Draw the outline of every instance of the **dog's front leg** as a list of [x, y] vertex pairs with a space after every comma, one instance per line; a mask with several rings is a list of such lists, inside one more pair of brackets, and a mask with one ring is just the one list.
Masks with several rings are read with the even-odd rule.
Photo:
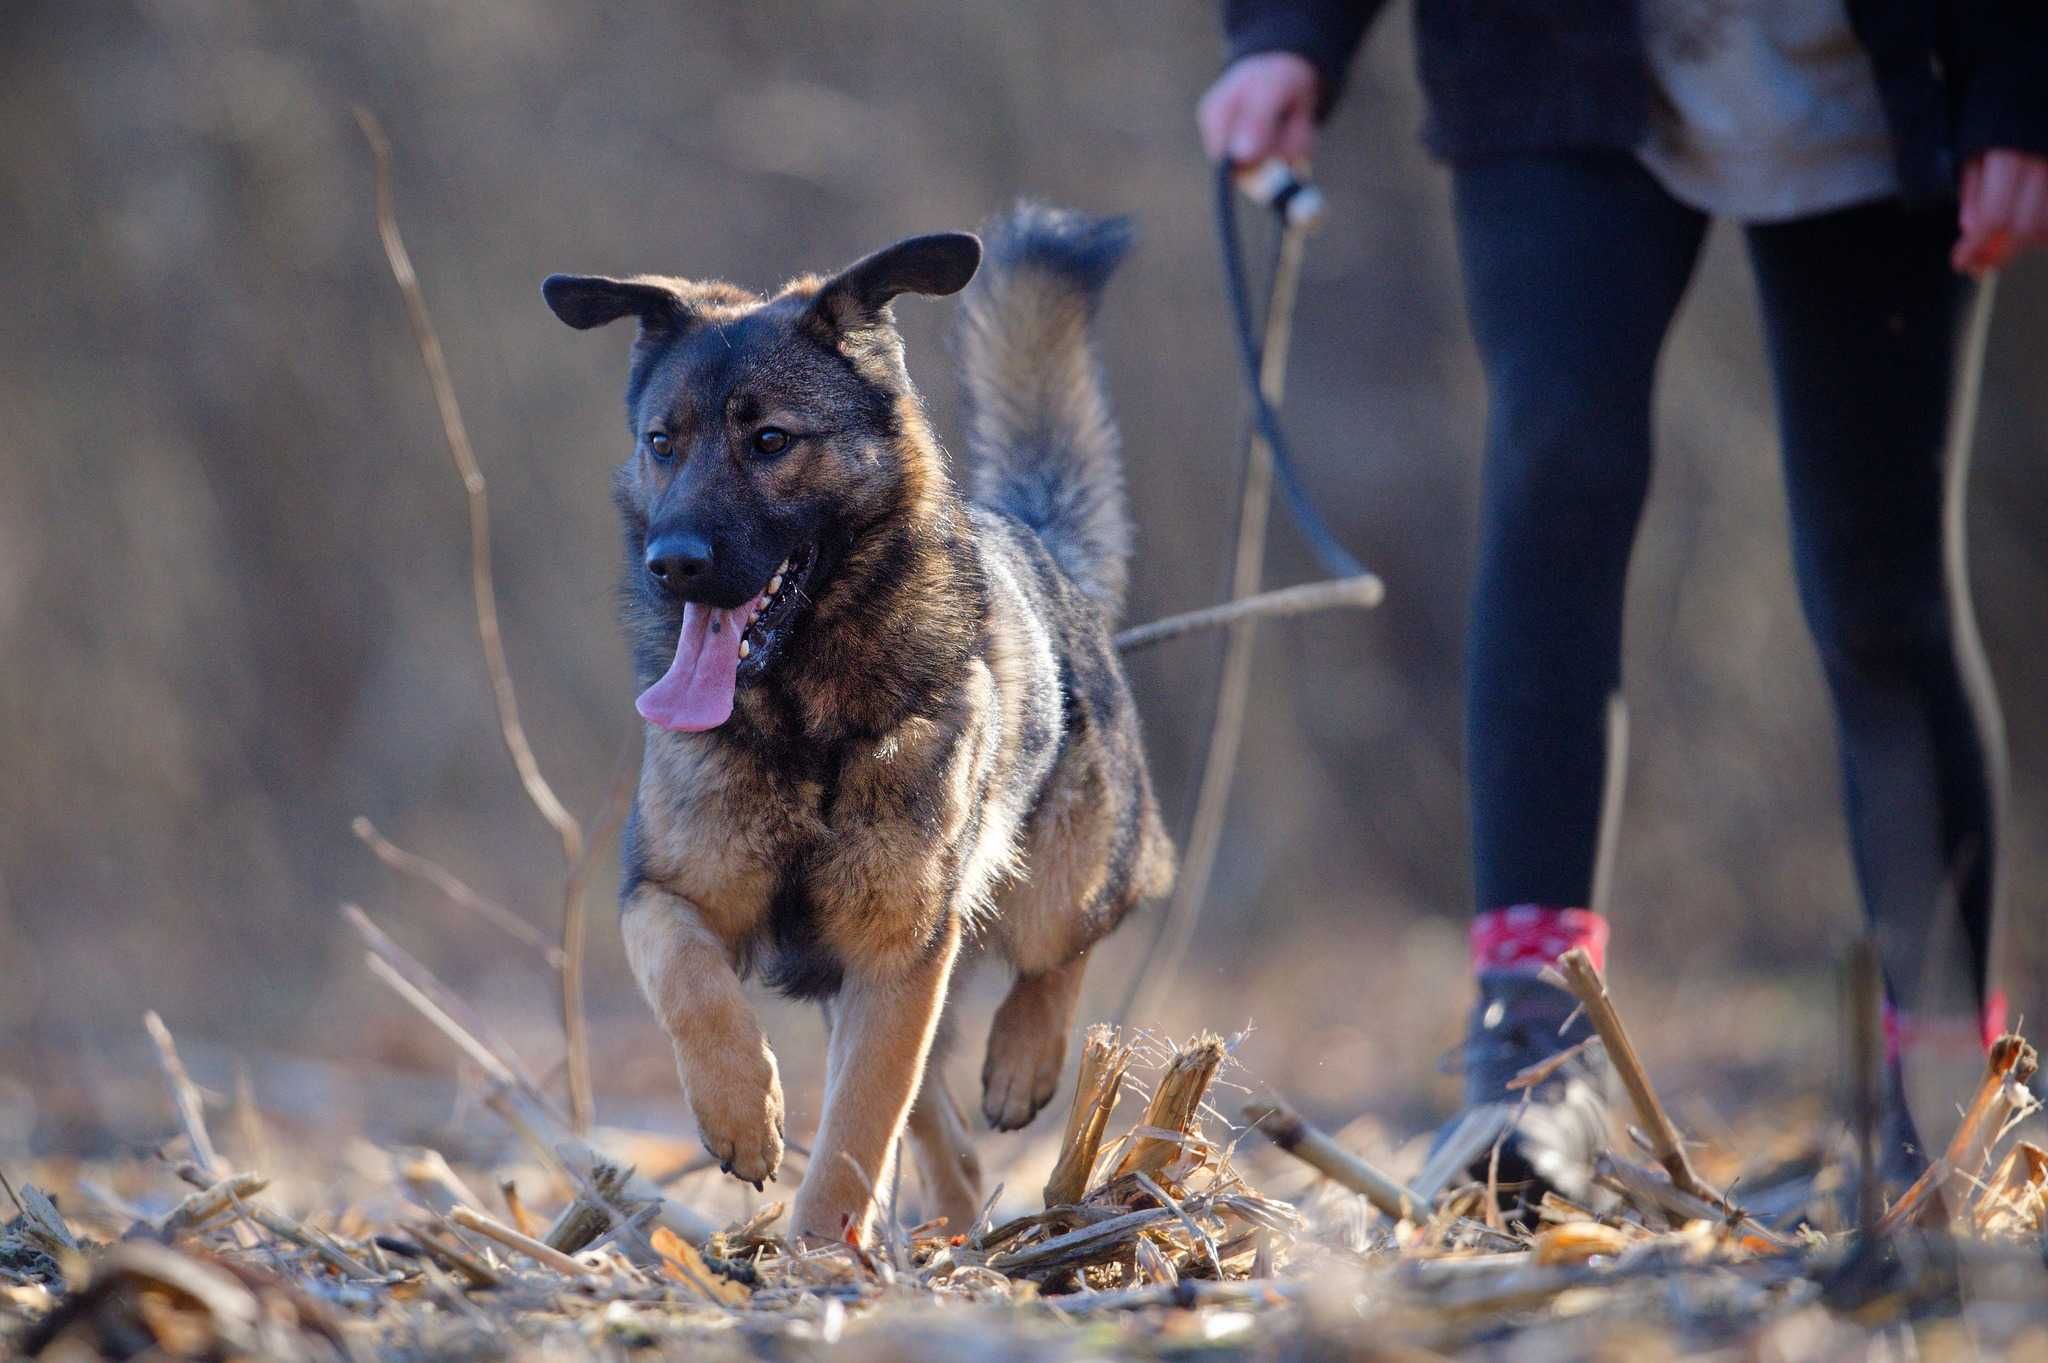
[[832, 1026], [827, 1055], [826, 1096], [817, 1143], [795, 1201], [792, 1229], [794, 1233], [837, 1241], [849, 1234], [866, 1243], [877, 1194], [887, 1186], [891, 1162], [923, 1077], [960, 939], [958, 921], [953, 919], [929, 953], [905, 970], [882, 979], [849, 973], [830, 1013]]
[[756, 1185], [775, 1176], [783, 1155], [783, 1098], [774, 1055], [742, 990], [727, 945], [710, 930], [695, 906], [678, 897], [643, 883], [627, 901], [621, 917], [626, 956], [644, 994], [673, 1041], [680, 1078], [705, 1146], [726, 1172]]

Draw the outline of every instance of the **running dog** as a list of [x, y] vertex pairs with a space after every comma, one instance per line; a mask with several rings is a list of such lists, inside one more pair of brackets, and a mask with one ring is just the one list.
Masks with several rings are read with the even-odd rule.
[[[785, 994], [821, 1001], [829, 1028], [822, 1121], [791, 1217], [796, 1235], [865, 1239], [906, 1124], [933, 1209], [963, 1231], [979, 1208], [978, 1169], [959, 1110], [928, 1067], [952, 975], [963, 954], [995, 953], [1016, 973], [987, 1041], [981, 1110], [996, 1128], [1021, 1128], [1055, 1093], [1088, 950], [1138, 902], [1170, 888], [1174, 855], [1154, 801], [1132, 700], [1110, 638], [1125, 590], [1132, 539], [1117, 437], [1090, 338], [1097, 297], [1130, 242], [1129, 224], [1025, 205], [990, 229], [987, 269], [974, 234], [908, 238], [826, 278], [805, 276], [764, 297], [723, 282], [554, 275], [542, 287], [553, 313], [578, 330], [637, 318], [625, 392], [632, 450], [614, 479], [625, 549], [623, 608], [647, 728], [638, 792], [623, 844], [622, 935], [632, 970], [674, 1044], [679, 1073], [705, 1145], [731, 1175], [760, 1185], [782, 1162], [784, 1105], [775, 1057], [740, 986], [753, 970]], [[908, 373], [890, 302], [901, 294], [950, 295], [970, 285], [959, 326], [973, 471], [969, 489], [957, 487]]]

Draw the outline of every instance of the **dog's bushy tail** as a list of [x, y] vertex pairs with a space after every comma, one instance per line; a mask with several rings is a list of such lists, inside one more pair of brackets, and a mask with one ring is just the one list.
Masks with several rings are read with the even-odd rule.
[[1123, 605], [1132, 537], [1118, 434], [1092, 343], [1091, 324], [1099, 294], [1133, 240], [1128, 218], [1101, 219], [1025, 202], [986, 229], [986, 262], [964, 296], [958, 342], [967, 404], [972, 496], [980, 503], [1013, 515], [1033, 528], [1061, 568], [1114, 617]]

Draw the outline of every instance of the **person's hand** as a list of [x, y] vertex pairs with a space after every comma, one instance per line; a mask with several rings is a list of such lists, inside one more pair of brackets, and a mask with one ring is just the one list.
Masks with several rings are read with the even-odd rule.
[[1276, 157], [1295, 163], [1307, 162], [1313, 148], [1321, 79], [1315, 67], [1301, 56], [1287, 52], [1267, 52], [1244, 57], [1231, 64], [1216, 80], [1198, 104], [1197, 120], [1206, 154], [1214, 161], [1229, 160], [1243, 166]]
[[1976, 275], [2002, 268], [2025, 251], [2048, 244], [2048, 157], [2014, 150], [1994, 149], [1972, 157], [1962, 176], [1959, 222], [1960, 234], [1951, 256], [1954, 269]]

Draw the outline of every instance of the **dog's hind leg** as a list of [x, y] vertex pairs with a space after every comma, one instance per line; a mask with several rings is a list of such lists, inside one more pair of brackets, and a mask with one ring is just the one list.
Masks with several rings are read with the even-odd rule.
[[1026, 1126], [1056, 1093], [1085, 969], [1085, 956], [1078, 956], [1065, 964], [1034, 974], [1020, 974], [992, 1020], [983, 1072], [983, 1114], [1000, 1131]]
[[922, 1081], [960, 938], [959, 923], [954, 919], [932, 950], [901, 973], [881, 980], [849, 972], [830, 1010], [832, 1029], [827, 1049], [826, 1094], [816, 1145], [795, 1201], [792, 1232], [837, 1242], [848, 1236], [866, 1242], [878, 1193], [887, 1187], [893, 1155]]
[[908, 1117], [908, 1133], [927, 1201], [925, 1216], [945, 1216], [949, 1233], [965, 1233], [979, 1213], [982, 1199], [981, 1171], [968, 1126], [941, 1073], [935, 1068], [929, 1069]]

